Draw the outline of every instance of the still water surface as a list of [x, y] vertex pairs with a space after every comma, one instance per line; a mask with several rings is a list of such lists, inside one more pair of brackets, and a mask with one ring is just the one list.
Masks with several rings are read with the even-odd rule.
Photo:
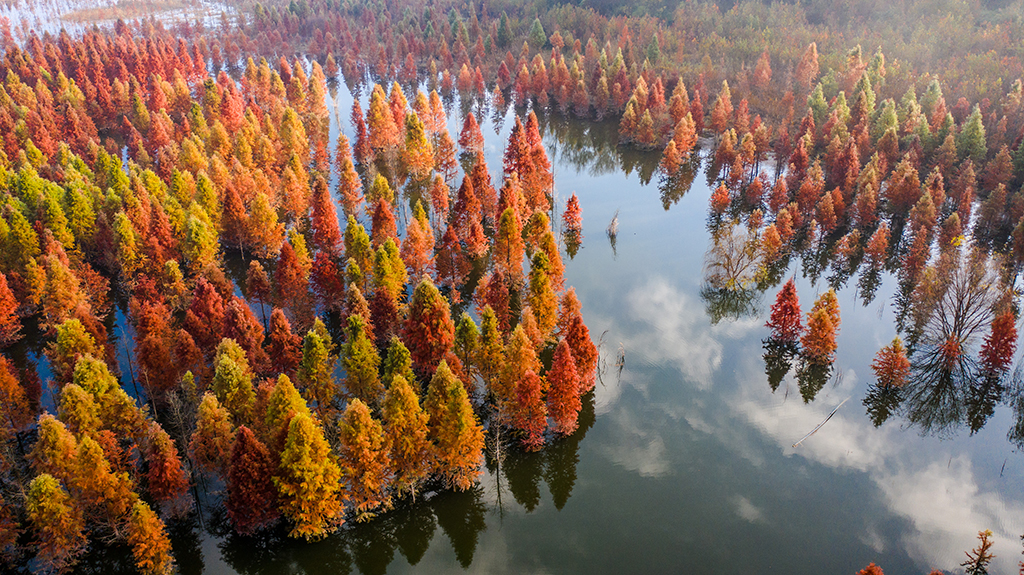
[[[964, 429], [942, 438], [921, 434], [898, 416], [875, 429], [861, 404], [872, 378], [869, 366], [875, 352], [894, 337], [893, 279], [885, 276], [874, 300], [865, 307], [856, 296], [856, 277], [838, 293], [843, 316], [834, 375], [811, 403], [804, 403], [791, 372], [773, 394], [762, 358], [763, 325], [778, 284], [754, 299], [751, 312], [714, 321], [701, 294], [703, 258], [708, 246], [707, 209], [710, 192], [702, 172], [686, 193], [663, 194], [652, 174], [659, 157], [615, 149], [616, 125], [581, 122], [555, 115], [540, 119], [561, 205], [575, 191], [583, 207], [584, 243], [572, 261], [564, 253], [566, 285], [575, 286], [589, 330], [601, 348], [602, 375], [581, 416], [581, 430], [535, 454], [512, 453], [498, 470], [491, 461], [479, 487], [466, 493], [438, 492], [314, 544], [286, 540], [276, 533], [257, 539], [230, 536], [222, 513], [208, 510], [172, 528], [181, 573], [625, 573], [853, 573], [874, 560], [889, 573], [926, 573], [932, 569], [955, 571], [981, 528], [995, 532], [993, 573], [1016, 572], [1024, 524], [1024, 459], [1005, 438], [1014, 418], [1010, 409], [1000, 406], [986, 427], [971, 437]], [[501, 153], [512, 124], [512, 109], [503, 116], [485, 109], [481, 123], [491, 176], [500, 175]], [[353, 95], [343, 84], [332, 92], [332, 142], [339, 128], [352, 136], [348, 118]], [[108, 550], [91, 554], [82, 565], [85, 572], [125, 571], [128, 558]], [[804, 311], [828, 284], [804, 279], [796, 262], [784, 276], [795, 274]], [[833, 419], [797, 448], [791, 446], [849, 397]], [[457, 134], [463, 120], [458, 105], [449, 110], [449, 131]], [[620, 228], [614, 242], [604, 231], [617, 212]], [[626, 359], [620, 370], [615, 363], [620, 351]], [[362, 89], [364, 110], [369, 90]]]

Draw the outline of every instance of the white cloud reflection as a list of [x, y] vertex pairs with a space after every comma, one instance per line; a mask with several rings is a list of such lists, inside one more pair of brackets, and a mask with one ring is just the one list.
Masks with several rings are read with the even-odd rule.
[[[737, 384], [717, 392], [715, 397], [701, 394], [703, 401], [721, 402], [750, 426], [744, 431], [731, 416], [715, 419], [706, 410], [677, 405], [657, 407], [682, 412], [674, 415], [702, 434], [713, 434], [725, 447], [756, 464], [769, 454], [757, 453], [749, 435], [749, 427], [776, 444], [784, 457], [797, 457], [843, 472], [861, 472], [871, 480], [888, 509], [911, 523], [899, 541], [884, 541], [872, 526], [858, 537], [878, 552], [897, 544], [924, 569], [957, 570], [966, 550], [975, 547], [978, 530], [993, 530], [996, 557], [990, 570], [995, 573], [1017, 572], [1024, 510], [1021, 500], [981, 486], [970, 454], [954, 453], [954, 447], [931, 438], [913, 438], [894, 424], [875, 429], [863, 412], [858, 374], [851, 369], [825, 386], [814, 403], [804, 404], [790, 375], [776, 394], [770, 394], [760, 358], [725, 358], [725, 340], [746, 339], [755, 346], [763, 317], [709, 326], [702, 303], [661, 277], [631, 291], [626, 300], [637, 326], [624, 336], [627, 353], [635, 350], [645, 364], [677, 368], [686, 382], [701, 391], [711, 391], [713, 379], [725, 384], [731, 373]], [[625, 384], [645, 391], [650, 382], [630, 379], [628, 365], [622, 380], [607, 385], [613, 388], [598, 392], [601, 411], [612, 411], [623, 440], [607, 454], [617, 463], [643, 475], [669, 472], [665, 443], [650, 422], [620, 416], [625, 410], [612, 410]], [[731, 501], [737, 514], [750, 522], [766, 521], [761, 511], [740, 494]], [[818, 432], [795, 449], [791, 445], [822, 421], [843, 399], [851, 398]]]

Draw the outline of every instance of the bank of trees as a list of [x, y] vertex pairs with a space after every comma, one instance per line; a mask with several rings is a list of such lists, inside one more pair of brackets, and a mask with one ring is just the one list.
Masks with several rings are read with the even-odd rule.
[[[553, 205], [553, 179], [535, 114], [517, 120], [495, 181], [482, 157], [480, 128], [470, 113], [458, 139], [448, 134], [445, 107], [437, 92], [406, 94], [401, 85], [374, 86], [365, 114], [357, 104], [352, 114], [353, 140], [327, 138], [327, 75], [317, 62], [248, 58], [241, 81], [209, 72], [202, 42], [187, 42], [158, 31], [138, 36], [121, 24], [113, 32], [30, 40], [22, 49], [10, 46], [3, 58], [7, 81], [0, 88], [0, 123], [5, 129], [0, 156], [0, 341], [11, 346], [32, 324], [53, 374], [47, 385], [56, 413], [42, 412], [41, 385], [30, 364], [0, 361], [3, 445], [0, 538], [8, 558], [32, 556], [41, 571], [69, 569], [93, 539], [124, 541], [142, 573], [167, 573], [174, 565], [163, 521], [189, 511], [197, 485], [219, 485], [231, 525], [244, 534], [286, 521], [292, 537], [320, 539], [350, 518], [364, 520], [425, 489], [474, 487], [482, 469], [485, 430], [536, 450], [555, 437], [574, 433], [582, 397], [594, 387], [597, 356], [573, 290], [565, 285]], [[107, 327], [116, 301], [134, 332], [132, 348], [117, 350]], [[244, 275], [227, 271], [227, 260], [243, 262]], [[118, 351], [130, 357], [119, 374]], [[579, 228], [579, 200], [570, 222]]]

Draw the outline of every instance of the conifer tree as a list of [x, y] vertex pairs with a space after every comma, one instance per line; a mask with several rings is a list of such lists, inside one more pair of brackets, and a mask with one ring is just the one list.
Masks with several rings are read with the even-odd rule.
[[385, 441], [390, 447], [391, 466], [395, 474], [392, 484], [399, 494], [411, 493], [414, 497], [419, 484], [428, 476], [433, 465], [432, 459], [433, 455], [432, 447], [428, 438], [428, 414], [421, 408], [417, 394], [402, 374], [396, 374], [392, 379], [386, 392], [382, 410], [384, 425]]
[[278, 458], [284, 447], [291, 418], [300, 413], [312, 415], [305, 401], [287, 376], [283, 374], [278, 377], [268, 398], [263, 423], [267, 431], [266, 438], [271, 454]]
[[567, 342], [563, 339], [557, 344], [552, 360], [551, 369], [547, 372], [546, 377], [549, 387], [547, 398], [547, 412], [553, 418], [555, 432], [564, 435], [572, 434], [578, 427], [577, 417], [582, 406], [580, 399], [580, 384], [571, 350]]
[[144, 454], [148, 469], [146, 477], [149, 493], [156, 502], [176, 508], [187, 493], [188, 485], [188, 478], [173, 441], [158, 423], [154, 422], [150, 424]]
[[203, 397], [199, 405], [196, 421], [196, 428], [191, 437], [189, 445], [189, 452], [193, 461], [199, 469], [209, 472], [214, 472], [226, 477], [230, 453], [234, 437], [229, 411], [221, 406], [213, 394], [208, 392]]
[[588, 392], [594, 388], [596, 381], [596, 372], [598, 352], [590, 337], [589, 330], [583, 322], [581, 316], [577, 314], [570, 322], [565, 338], [569, 345], [576, 364], [577, 372], [580, 376], [581, 388], [581, 393]]
[[794, 278], [790, 278], [779, 292], [775, 302], [772, 306], [770, 318], [766, 325], [771, 331], [771, 339], [784, 344], [795, 345], [803, 330], [800, 317], [801, 312], [795, 286]]
[[174, 565], [170, 541], [165, 531], [163, 523], [146, 503], [138, 500], [134, 505], [128, 520], [126, 539], [131, 546], [136, 568], [144, 575], [170, 575], [174, 570]]
[[352, 395], [370, 405], [377, 406], [380, 402], [384, 389], [378, 377], [380, 358], [376, 347], [368, 335], [363, 318], [357, 315], [349, 316], [342, 362], [346, 372], [346, 386]]
[[301, 537], [310, 540], [320, 539], [337, 529], [342, 521], [342, 505], [340, 489], [341, 472], [331, 453], [323, 432], [308, 414], [298, 413], [291, 418], [279, 469], [273, 480], [278, 492], [281, 510], [292, 526], [289, 535], [295, 538]]
[[898, 388], [903, 386], [908, 381], [911, 365], [901, 339], [897, 336], [889, 345], [880, 349], [871, 365], [879, 386], [883, 388], [891, 387]]
[[22, 337], [20, 333], [21, 327], [21, 322], [17, 315], [18, 303], [8, 285], [6, 276], [0, 272], [0, 348], [5, 347], [16, 341]]
[[483, 430], [473, 411], [463, 384], [453, 374], [443, 359], [438, 366], [429, 385], [424, 408], [429, 417], [429, 436], [435, 448], [437, 472], [442, 476], [447, 484], [459, 490], [466, 490], [474, 485], [481, 472], [480, 467], [483, 460]]
[[247, 426], [240, 426], [237, 431], [236, 438], [231, 450], [229, 467], [227, 475], [227, 498], [225, 504], [230, 519], [235, 530], [241, 534], [249, 534], [276, 521], [279, 516], [277, 508], [277, 495], [272, 479], [274, 472], [271, 456], [267, 448]]
[[451, 317], [448, 303], [441, 295], [429, 278], [424, 277], [414, 291], [410, 304], [404, 330], [404, 340], [410, 351], [414, 368], [418, 374], [425, 378], [432, 375], [438, 364], [453, 345], [455, 328]]
[[34, 478], [29, 486], [25, 505], [27, 520], [35, 533], [37, 547], [36, 560], [44, 570], [52, 572], [61, 572], [73, 566], [86, 546], [85, 526], [82, 514], [58, 480], [49, 474], [43, 473]]
[[64, 423], [58, 420], [48, 413], [44, 413], [39, 419], [38, 428], [38, 438], [28, 457], [33, 469], [36, 473], [49, 475], [66, 484], [70, 484], [74, 474], [76, 453], [78, 448], [76, 437], [67, 429]]
[[302, 339], [294, 333], [283, 311], [276, 307], [271, 315], [270, 330], [268, 341], [268, 352], [271, 363], [271, 368], [273, 372], [293, 375], [300, 362], [301, 354]]
[[334, 398], [337, 391], [333, 376], [334, 361], [328, 348], [329, 342], [325, 342], [316, 330], [310, 330], [303, 339], [302, 352], [302, 357], [296, 373], [297, 382], [307, 401], [315, 406], [316, 412], [322, 421], [331, 421], [330, 415], [334, 407]]
[[1009, 369], [1016, 349], [1017, 332], [1016, 327], [1016, 317], [1011, 309], [1008, 309], [991, 321], [990, 332], [986, 337], [980, 352], [980, 356], [982, 367], [987, 373], [1002, 375]]
[[218, 346], [214, 361], [214, 372], [211, 387], [218, 400], [231, 414], [234, 421], [242, 425], [251, 421], [255, 392], [252, 381], [252, 375], [245, 353], [235, 341], [230, 339], [224, 339]]
[[550, 266], [549, 260], [545, 252], [539, 250], [532, 258], [529, 280], [529, 304], [543, 337], [550, 335], [557, 322], [558, 300], [548, 274]]
[[339, 464], [347, 481], [347, 496], [358, 516], [369, 518], [368, 512], [388, 503], [386, 491], [388, 486], [391, 465], [388, 442], [380, 422], [374, 420], [366, 404], [356, 397], [348, 404], [339, 426]]
[[543, 447], [544, 439], [543, 433], [547, 426], [547, 413], [543, 397], [543, 389], [545, 382], [533, 371], [528, 369], [515, 385], [515, 396], [509, 407], [511, 425], [520, 432], [523, 445], [528, 451], [534, 451]]

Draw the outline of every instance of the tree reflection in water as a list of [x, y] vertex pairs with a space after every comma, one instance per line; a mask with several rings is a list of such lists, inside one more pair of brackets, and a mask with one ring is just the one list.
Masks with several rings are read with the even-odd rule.
[[723, 319], [737, 320], [743, 317], [758, 315], [761, 291], [757, 289], [757, 280], [762, 271], [760, 252], [760, 238], [755, 228], [741, 228], [736, 221], [719, 222], [713, 221], [711, 227], [711, 243], [704, 257], [703, 275], [704, 281], [699, 295], [705, 304], [705, 310], [713, 326]]
[[763, 342], [763, 346], [765, 350], [763, 357], [765, 364], [765, 370], [768, 380], [769, 385], [773, 393], [777, 390], [785, 376], [787, 375], [791, 368], [792, 359], [796, 353], [795, 346], [786, 344], [770, 338]]
[[[903, 409], [909, 421], [926, 433], [950, 434], [968, 421], [968, 410], [974, 413], [972, 428], [985, 420], [1001, 397], [1002, 386], [982, 383], [984, 376], [976, 358], [984, 333], [995, 316], [994, 311], [1004, 296], [995, 265], [989, 256], [979, 250], [953, 250], [924, 272], [917, 288], [911, 296], [908, 325], [911, 354], [911, 376], [903, 391], [904, 401]], [[968, 407], [968, 396], [973, 394], [973, 407]], [[979, 391], [970, 391], [979, 386]]]
[[[447, 537], [461, 566], [466, 569], [472, 564], [480, 534], [487, 528], [487, 505], [484, 501], [485, 487], [478, 485], [466, 492], [446, 491], [422, 494], [415, 502], [408, 498], [398, 501], [393, 509], [366, 523], [349, 522], [338, 532], [322, 541], [311, 544], [287, 538], [285, 529], [279, 526], [250, 537], [239, 536], [228, 528], [222, 511], [206, 520], [205, 530], [216, 536], [224, 537], [220, 545], [222, 558], [238, 573], [314, 573], [327, 572], [345, 574], [356, 571], [367, 574], [386, 573], [398, 550], [410, 565], [418, 565], [430, 547], [438, 526]], [[505, 457], [500, 469], [489, 461], [488, 472], [495, 477], [503, 476], [505, 486], [528, 513], [538, 508], [541, 498], [540, 482], [546, 482], [555, 507], [559, 511], [564, 508], [575, 486], [579, 445], [595, 422], [594, 392], [581, 397], [583, 405], [578, 418], [579, 427], [572, 435], [552, 439], [543, 451], [528, 453], [513, 448]], [[187, 555], [192, 559], [179, 565], [180, 573], [199, 573], [204, 570], [196, 525], [198, 512], [182, 521], [182, 534], [175, 533], [175, 549], [181, 545], [193, 550]], [[126, 547], [121, 554], [113, 554], [108, 548], [102, 555], [106, 558], [127, 556], [130, 551]], [[130, 565], [131, 561], [123, 560], [119, 564]], [[112, 562], [110, 573], [117, 572]]]
[[438, 494], [430, 501], [439, 526], [449, 539], [458, 561], [463, 568], [468, 568], [472, 562], [480, 532], [486, 528], [485, 512], [486, 507], [481, 500], [483, 489], [478, 485], [466, 491], [446, 491]]

